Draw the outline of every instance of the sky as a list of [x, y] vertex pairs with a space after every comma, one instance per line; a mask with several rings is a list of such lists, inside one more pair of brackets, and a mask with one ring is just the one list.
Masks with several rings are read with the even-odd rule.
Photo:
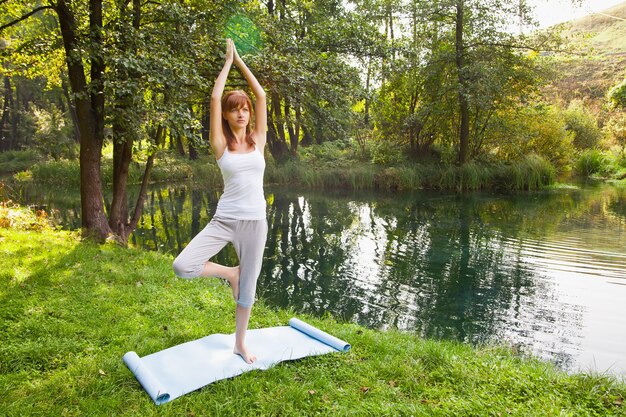
[[570, 20], [579, 18], [590, 14], [594, 12], [602, 11], [606, 9], [624, 2], [626, 0], [583, 0], [581, 6], [574, 6], [571, 0], [527, 0], [528, 4], [535, 5], [535, 15], [536, 15], [541, 27], [545, 27]]

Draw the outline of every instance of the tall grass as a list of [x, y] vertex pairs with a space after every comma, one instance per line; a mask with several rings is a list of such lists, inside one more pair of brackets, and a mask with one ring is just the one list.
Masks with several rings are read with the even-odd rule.
[[[429, 163], [405, 163], [395, 166], [384, 166], [362, 161], [353, 161], [343, 158], [336, 160], [318, 160], [311, 158], [304, 160], [291, 159], [278, 165], [271, 157], [267, 159], [265, 178], [266, 184], [313, 189], [337, 189], [394, 191], [428, 189], [437, 189], [449, 191], [459, 191], [489, 189], [494, 190], [531, 190], [541, 188], [554, 182], [556, 174], [552, 165], [541, 157], [530, 155], [519, 161], [508, 164], [501, 163], [483, 164], [472, 162], [460, 166]], [[195, 161], [190, 161], [173, 153], [163, 152], [156, 160], [151, 176], [152, 183], [191, 181], [202, 186], [217, 188], [223, 186], [219, 169], [212, 157], [207, 156]], [[79, 161], [61, 160], [39, 162], [33, 165], [27, 175], [23, 173], [14, 175], [16, 179], [59, 188], [79, 188]], [[129, 184], [138, 184], [142, 181], [144, 163], [132, 162], [129, 171]], [[105, 185], [113, 182], [112, 162], [105, 158], [102, 164], [102, 178]]]
[[584, 177], [588, 177], [594, 174], [601, 173], [604, 167], [605, 163], [604, 156], [600, 150], [594, 149], [582, 151], [576, 162], [575, 169], [578, 174]]
[[[196, 161], [192, 161], [169, 152], [162, 152], [156, 159], [150, 177], [151, 183], [177, 182], [192, 180], [207, 186], [219, 187], [222, 183], [219, 169], [212, 158], [206, 157]], [[40, 161], [31, 165], [27, 176], [23, 173], [18, 173], [13, 176], [18, 182], [32, 181], [39, 185], [46, 185], [54, 188], [67, 189], [71, 188], [76, 189], [80, 187], [80, 168], [78, 160], [59, 159], [53, 160]], [[128, 184], [140, 184], [144, 176], [145, 163], [141, 161], [132, 161], [129, 166]], [[113, 183], [113, 162], [106, 156], [102, 161], [101, 168], [101, 178], [104, 184], [109, 185]]]
[[619, 146], [611, 149], [602, 151], [595, 149], [587, 150], [580, 153], [576, 162], [575, 167], [576, 173], [583, 177], [597, 177], [621, 180], [626, 178], [626, 150]]
[[549, 162], [539, 156], [531, 155], [522, 160], [508, 164], [497, 164], [485, 165], [472, 162], [459, 166], [448, 166], [432, 164], [419, 164], [385, 167], [368, 163], [360, 163], [354, 166], [327, 164], [305, 165], [297, 161], [290, 161], [282, 165], [270, 164], [266, 173], [266, 181], [274, 184], [298, 186], [317, 189], [335, 188], [344, 189], [371, 189], [391, 191], [402, 190], [433, 189], [452, 191], [461, 191], [486, 189], [507, 190], [536, 190], [551, 184], [555, 181], [556, 171]]

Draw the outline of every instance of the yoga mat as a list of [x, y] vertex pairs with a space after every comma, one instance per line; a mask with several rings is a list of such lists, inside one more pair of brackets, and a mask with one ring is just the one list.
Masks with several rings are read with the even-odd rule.
[[265, 370], [282, 361], [299, 359], [304, 357], [341, 351], [346, 352], [351, 348], [350, 344], [296, 318], [292, 318], [287, 326], [248, 330], [246, 336], [246, 344], [257, 357], [257, 361], [249, 365], [239, 356], [232, 352], [236, 335], [215, 334], [169, 348], [140, 358], [135, 352], [131, 351], [123, 355], [123, 360], [150, 397], [158, 405], [168, 402], [183, 395], [219, 380], [233, 377], [254, 369]]

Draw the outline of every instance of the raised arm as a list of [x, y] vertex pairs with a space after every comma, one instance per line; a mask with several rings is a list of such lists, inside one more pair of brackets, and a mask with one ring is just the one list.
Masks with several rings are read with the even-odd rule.
[[234, 53], [234, 64], [237, 66], [248, 83], [255, 97], [255, 114], [254, 137], [257, 145], [262, 151], [266, 143], [267, 121], [267, 114], [266, 93], [254, 75], [240, 57], [234, 46], [233, 41], [229, 39], [228, 41], [232, 46]]
[[220, 158], [224, 152], [227, 145], [222, 126], [222, 110], [221, 101], [227, 78], [233, 63], [234, 55], [234, 44], [229, 39], [227, 43], [225, 63], [220, 73], [215, 81], [211, 97], [210, 114], [210, 143], [215, 155], [216, 159]]

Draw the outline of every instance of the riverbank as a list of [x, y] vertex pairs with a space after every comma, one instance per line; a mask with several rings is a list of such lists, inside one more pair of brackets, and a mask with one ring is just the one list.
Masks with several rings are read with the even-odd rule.
[[[392, 415], [481, 416], [624, 415], [625, 384], [607, 376], [569, 375], [541, 361], [520, 357], [512, 348], [487, 346], [475, 348], [458, 343], [423, 340], [414, 334], [391, 331], [382, 332], [339, 322], [330, 317], [318, 318], [296, 315], [353, 344], [353, 349], [345, 354], [326, 355], [278, 365], [267, 371], [250, 373], [212, 385], [157, 408], [121, 361], [121, 357], [127, 350], [135, 350], [140, 356], [212, 333], [234, 332], [234, 306], [227, 287], [215, 279], [187, 281], [175, 278], [171, 269], [171, 257], [159, 253], [81, 242], [76, 233], [29, 226], [37, 223], [27, 219], [13, 222], [13, 229], [0, 228], [0, 253], [2, 300], [0, 312], [4, 325], [0, 356], [0, 406], [7, 416], [42, 415], [114, 415], [137, 416], [164, 415], [294, 415]], [[283, 325], [297, 313], [269, 308], [259, 300], [252, 315], [251, 328]]]
[[[406, 162], [393, 165], [381, 165], [342, 156], [308, 157], [288, 160], [279, 164], [268, 156], [265, 178], [266, 185], [288, 186], [310, 189], [332, 189], [393, 191], [429, 189], [450, 191], [489, 190], [511, 191], [520, 190], [535, 190], [553, 184], [558, 173], [549, 162], [535, 155], [530, 155], [515, 163], [479, 163], [471, 162], [461, 166], [433, 162], [413, 163]], [[77, 160], [43, 160], [32, 151], [14, 151], [0, 155], [0, 177], [9, 177], [18, 183], [26, 184], [33, 183], [61, 189], [79, 189], [79, 164]], [[204, 186], [221, 187], [222, 181], [218, 166], [210, 154], [192, 161], [171, 151], [162, 151], [155, 162], [151, 177], [153, 183], [190, 181]], [[129, 184], [141, 184], [143, 164], [134, 162], [129, 166]], [[105, 155], [102, 165], [102, 176], [104, 184], [112, 184], [112, 160]]]
[[[522, 159], [511, 163], [497, 162], [470, 162], [462, 166], [441, 163], [426, 159], [418, 162], [400, 162], [393, 164], [378, 164], [360, 160], [353, 155], [334, 151], [333, 145], [311, 145], [301, 157], [278, 163], [268, 156], [265, 177], [266, 185], [286, 186], [310, 189], [322, 189], [400, 191], [422, 190], [463, 191], [481, 190], [512, 191], [535, 190], [554, 184], [556, 180], [569, 178], [619, 181], [626, 179], [626, 154], [618, 148], [604, 151], [592, 150], [581, 152], [573, 163], [573, 170], [567, 173], [557, 171], [550, 162], [536, 155], [528, 155]], [[64, 159], [50, 160], [32, 150], [3, 152], [0, 156], [0, 180], [26, 185], [33, 184], [61, 189], [79, 189], [79, 164], [77, 159], [70, 160]], [[221, 174], [213, 156], [204, 154], [198, 159], [193, 161], [170, 150], [162, 150], [155, 161], [151, 176], [151, 183], [167, 183], [188, 181], [206, 187], [218, 188], [222, 186]], [[143, 176], [143, 163], [139, 154], [140, 161], [130, 163], [128, 184], [140, 184]], [[102, 180], [110, 186], [112, 182], [112, 156], [105, 152], [102, 163]]]

